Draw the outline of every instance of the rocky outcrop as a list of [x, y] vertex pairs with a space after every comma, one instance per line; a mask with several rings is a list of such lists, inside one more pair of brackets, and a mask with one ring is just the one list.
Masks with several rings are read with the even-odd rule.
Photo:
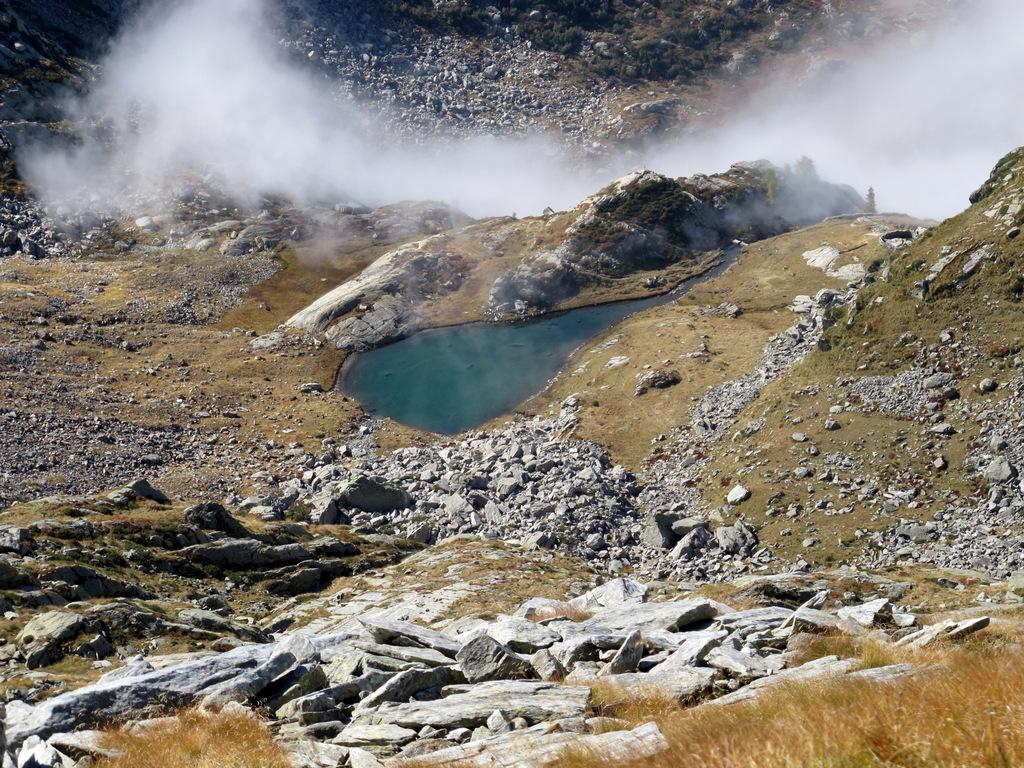
[[795, 173], [762, 162], [735, 165], [723, 174], [672, 179], [650, 171], [635, 173], [617, 181], [583, 203], [574, 211], [575, 219], [567, 229], [562, 243], [553, 249], [528, 256], [520, 265], [496, 278], [488, 300], [488, 312], [496, 316], [527, 311], [544, 311], [577, 294], [582, 288], [642, 271], [661, 269], [687, 260], [697, 264], [699, 254], [726, 247], [736, 240], [751, 241], [769, 237], [832, 215], [863, 211], [863, 199], [850, 188], [825, 183], [811, 173]]
[[[510, 749], [543, 765], [571, 749], [593, 746], [653, 756], [666, 745], [653, 723], [626, 731], [593, 709], [591, 689], [600, 682], [604, 709], [658, 693], [685, 704], [724, 705], [753, 698], [777, 683], [852, 676], [883, 683], [917, 673], [918, 667], [904, 663], [858, 673], [856, 661], [828, 657], [792, 667], [791, 644], [810, 631], [874, 632], [875, 640], [919, 647], [940, 638], [955, 639], [985, 627], [987, 619], [951, 622], [917, 630], [915, 617], [881, 599], [824, 611], [830, 592], [820, 591], [798, 608], [770, 607], [737, 611], [705, 598], [650, 603], [649, 590], [637, 582], [618, 578], [574, 599], [577, 606], [592, 606], [594, 615], [582, 620], [556, 616], [539, 624], [504, 616], [464, 623], [464, 630], [444, 630], [366, 615], [361, 618], [362, 631], [318, 636], [299, 632], [262, 645], [249, 645], [160, 667], [138, 660], [92, 684], [30, 705], [13, 701], [7, 708], [7, 736], [18, 757], [42, 748], [62, 754], [77, 732], [100, 724], [156, 715], [167, 709], [198, 704], [213, 709], [261, 705], [275, 714], [277, 738], [294, 754], [329, 754], [336, 747], [399, 760], [426, 756], [427, 765], [465, 759], [469, 765], [502, 765]], [[569, 677], [563, 683], [521, 678], [542, 676], [553, 659]], [[47, 638], [71, 631], [69, 621], [46, 621]], [[531, 600], [516, 613], [527, 614], [543, 601]], [[547, 648], [531, 656], [513, 650], [540, 646]]]
[[[638, 273], [682, 265], [695, 272], [705, 269], [714, 261], [710, 254], [738, 240], [761, 239], [832, 215], [863, 211], [863, 200], [851, 189], [823, 182], [810, 173], [796, 174], [763, 162], [736, 165], [720, 175], [673, 179], [648, 171], [623, 178], [569, 212], [570, 222], [551, 248], [529, 250], [516, 264], [494, 277], [479, 310], [488, 318], [497, 319], [551, 311], [586, 288], [609, 287]], [[471, 227], [407, 245], [384, 255], [360, 273], [290, 318], [287, 327], [324, 335], [342, 349], [365, 350], [406, 336], [423, 326], [417, 308], [422, 302], [459, 290], [464, 274], [479, 266], [480, 250], [496, 256], [487, 228]], [[536, 220], [504, 222], [504, 240], [529, 235]], [[669, 386], [671, 377], [665, 375], [649, 386]]]
[[423, 297], [452, 290], [457, 287], [461, 261], [457, 256], [443, 249], [444, 234], [401, 247], [383, 255], [358, 275], [339, 286], [290, 318], [285, 326], [313, 333], [323, 333], [339, 347], [351, 350], [365, 350], [399, 339], [420, 328], [422, 322], [416, 313], [416, 305]]

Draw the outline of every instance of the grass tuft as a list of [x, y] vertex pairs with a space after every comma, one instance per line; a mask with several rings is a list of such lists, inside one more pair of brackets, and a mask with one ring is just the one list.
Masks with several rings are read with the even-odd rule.
[[592, 612], [574, 606], [569, 603], [565, 602], [545, 606], [539, 609], [529, 616], [529, 620], [538, 623], [558, 619], [564, 619], [575, 622], [582, 622], [592, 618], [593, 614]]
[[121, 753], [119, 758], [98, 760], [94, 768], [291, 768], [291, 763], [280, 748], [274, 743], [264, 726], [257, 720], [244, 714], [229, 714], [207, 715], [190, 710], [172, 721], [140, 732], [116, 731], [109, 734], [104, 747]]
[[[656, 720], [671, 746], [669, 750], [641, 764], [646, 768], [924, 768], [1002, 768], [1024, 764], [1024, 700], [1018, 694], [1024, 684], [1024, 651], [1018, 646], [980, 653], [950, 646], [928, 651], [931, 658], [942, 658], [939, 665], [914, 677], [883, 685], [866, 681], [836, 680], [778, 687], [750, 703], [673, 710], [656, 701], [646, 713], [641, 700], [631, 713], [619, 709], [619, 715], [633, 723]], [[610, 764], [600, 756], [569, 755], [557, 763], [558, 768], [596, 768]], [[864, 659], [872, 665], [882, 658]]]

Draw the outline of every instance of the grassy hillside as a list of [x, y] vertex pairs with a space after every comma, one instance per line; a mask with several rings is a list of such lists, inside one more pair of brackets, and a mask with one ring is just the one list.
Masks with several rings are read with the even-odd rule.
[[[909, 516], [926, 519], [948, 505], [986, 497], [988, 489], [970, 458], [985, 442], [989, 414], [1002, 412], [1013, 420], [1010, 402], [1019, 379], [1024, 345], [1021, 297], [1024, 244], [1017, 235], [1024, 205], [1024, 152], [1018, 150], [1003, 158], [967, 210], [922, 234], [912, 245], [881, 258], [877, 281], [863, 289], [855, 303], [843, 309], [826, 335], [827, 349], [815, 351], [786, 375], [775, 381], [738, 417], [737, 426], [761, 419], [763, 429], [722, 441], [704, 479], [703, 492], [710, 503], [718, 503], [732, 482], [742, 482], [754, 492], [752, 513], [761, 527], [762, 541], [771, 541], [782, 555], [824, 563], [850, 560], [870, 539], [867, 532], [884, 529]], [[881, 491], [913, 493], [915, 508], [884, 512], [868, 496], [835, 491], [828, 463], [807, 455], [807, 444], [815, 447], [822, 457], [851, 457], [853, 468], [832, 474], [864, 478]], [[952, 376], [950, 386], [902, 395], [905, 380], [937, 373]], [[931, 429], [944, 422], [956, 431], [941, 437]], [[803, 482], [794, 479], [794, 466], [811, 472]], [[793, 432], [806, 433], [808, 444], [794, 443]], [[988, 378], [997, 384], [994, 392], [981, 385]], [[824, 426], [831, 415], [838, 425], [830, 430]]]

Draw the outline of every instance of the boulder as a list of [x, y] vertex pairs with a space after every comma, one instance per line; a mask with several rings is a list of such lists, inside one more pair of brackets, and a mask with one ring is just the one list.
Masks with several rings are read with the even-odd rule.
[[378, 658], [383, 657], [403, 662], [407, 665], [414, 665], [431, 668], [451, 665], [451, 659], [442, 652], [429, 648], [424, 648], [412, 646], [384, 645], [370, 642], [356, 641], [352, 647]]
[[19, 569], [6, 560], [0, 560], [0, 589], [14, 589], [27, 586], [38, 586], [35, 578], [29, 573]]
[[837, 611], [837, 615], [840, 620], [849, 620], [867, 629], [883, 623], [887, 624], [892, 622], [892, 606], [887, 598], [879, 598], [860, 605], [843, 607]]
[[722, 526], [715, 530], [715, 538], [722, 552], [726, 554], [738, 554], [749, 555], [758, 543], [758, 537], [753, 527], [743, 522], [738, 522], [731, 526]]
[[645, 631], [658, 629], [672, 632], [682, 630], [692, 625], [714, 618], [719, 611], [714, 603], [705, 599], [690, 600], [662, 603], [649, 603], [606, 608], [596, 611], [591, 618], [577, 625], [585, 631], [614, 630], [631, 631], [636, 630]]
[[488, 681], [521, 679], [535, 676], [531, 666], [508, 648], [487, 635], [478, 635], [461, 648], [456, 657], [460, 669], [470, 683], [476, 683]]
[[560, 661], [547, 649], [543, 649], [533, 654], [530, 658], [530, 662], [535, 671], [542, 680], [549, 681], [563, 681], [567, 675], [567, 671]]
[[652, 513], [644, 520], [641, 539], [646, 546], [659, 549], [671, 549], [680, 538], [672, 529], [673, 519], [662, 513]]
[[1017, 476], [1017, 470], [1012, 466], [1007, 458], [1003, 456], [999, 456], [991, 461], [985, 468], [983, 472], [984, 479], [990, 484], [998, 484], [1010, 481]]
[[561, 636], [555, 631], [535, 622], [519, 617], [507, 617], [487, 627], [486, 634], [515, 652], [522, 653], [532, 653], [541, 649], [546, 648], [561, 640]]
[[718, 629], [689, 632], [685, 633], [685, 640], [662, 662], [653, 669], [651, 673], [667, 674], [673, 671], [687, 668], [702, 663], [711, 651], [719, 646], [727, 635], [728, 631]]
[[669, 556], [673, 560], [677, 560], [693, 558], [697, 555], [708, 545], [712, 538], [712, 535], [706, 526], [699, 526], [693, 528], [687, 533], [681, 537]]
[[385, 513], [407, 508], [412, 505], [412, 498], [406, 491], [386, 484], [380, 480], [364, 476], [358, 476], [353, 479], [343, 488], [338, 497], [340, 502], [348, 507], [371, 513]]
[[45, 666], [59, 660], [63, 655], [60, 649], [62, 644], [74, 639], [86, 629], [88, 622], [83, 616], [67, 611], [50, 611], [33, 617], [15, 638], [15, 642], [23, 651], [29, 669]]
[[373, 753], [358, 747], [348, 747], [347, 752], [348, 768], [383, 768], [383, 764], [379, 761]]
[[377, 643], [387, 644], [396, 639], [410, 641], [414, 644], [439, 651], [450, 657], [454, 658], [463, 645], [453, 638], [443, 633], [408, 622], [396, 621], [375, 617], [364, 616], [359, 618], [359, 622]]
[[743, 485], [737, 484], [729, 491], [726, 497], [726, 501], [731, 505], [737, 505], [742, 503], [750, 498], [751, 492]]
[[705, 663], [710, 667], [724, 671], [732, 677], [744, 681], [748, 681], [773, 674], [781, 670], [785, 666], [784, 657], [780, 654], [763, 657], [750, 655], [729, 645], [725, 644], [711, 650], [706, 657]]
[[641, 631], [634, 631], [628, 635], [616, 653], [604, 668], [599, 672], [599, 676], [609, 676], [635, 672], [644, 654], [645, 649]]
[[648, 586], [632, 579], [624, 578], [615, 578], [571, 600], [570, 606], [584, 610], [595, 610], [601, 608], [646, 603], [649, 597], [650, 591]]
[[139, 479], [107, 495], [112, 502], [120, 504], [126, 504], [136, 500], [148, 500], [167, 504], [170, 500], [166, 494], [152, 486], [146, 479]]
[[220, 504], [213, 502], [208, 502], [188, 507], [183, 514], [186, 521], [204, 530], [220, 531], [226, 533], [235, 538], [246, 538], [250, 536], [249, 531], [240, 523]]
[[11, 525], [0, 525], [0, 552], [19, 554], [23, 554], [27, 553], [27, 546], [28, 538], [27, 531], [23, 528]]
[[456, 668], [442, 667], [433, 669], [414, 668], [402, 671], [397, 674], [360, 701], [356, 709], [363, 710], [375, 707], [385, 702], [405, 702], [423, 692], [433, 688], [440, 688], [446, 685], [465, 682], [465, 678]]
[[684, 705], [707, 694], [723, 674], [718, 670], [705, 667], [689, 667], [670, 671], [663, 674], [647, 673], [636, 673], [613, 675], [602, 678], [606, 683], [611, 684], [610, 690], [604, 690], [602, 698], [605, 706], [611, 708], [654, 695], [662, 695]]

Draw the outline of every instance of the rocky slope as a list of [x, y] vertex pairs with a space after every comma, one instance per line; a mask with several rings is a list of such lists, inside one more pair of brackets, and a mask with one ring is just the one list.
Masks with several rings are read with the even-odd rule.
[[[808, 661], [798, 650], [808, 634], [871, 636], [895, 649], [949, 644], [988, 625], [985, 614], [936, 615], [923, 625], [917, 614], [974, 602], [1009, 611], [1019, 601], [1013, 514], [1019, 503], [1017, 430], [1000, 429], [1017, 394], [1009, 365], [1017, 297], [1015, 274], [1021, 154], [1006, 157], [963, 216], [927, 230], [896, 217], [843, 217], [747, 247], [731, 270], [683, 301], [652, 310], [663, 329], [667, 318], [703, 317], [720, 329], [763, 311], [744, 297], [752, 290], [788, 319], [686, 406], [687, 417], [635, 471], [616, 464], [602, 445], [579, 437], [596, 402], [585, 390], [563, 401], [559, 411], [431, 446], [386, 453], [373, 448], [375, 426], [322, 444], [315, 455], [295, 446], [250, 496], [184, 506], [142, 482], [105, 497], [50, 498], [4, 511], [7, 689], [6, 737], [19, 760], [54, 766], [83, 755], [110, 758], [95, 728], [110, 719], [159, 717], [167, 706], [255, 711], [272, 723], [274, 737], [298, 766], [373, 765], [370, 761], [409, 758], [489, 764], [512, 748], [529, 764], [544, 764], [580, 747], [655, 755], [670, 748], [658, 726], [606, 719], [653, 687], [675, 705], [728, 706], [788, 680], [894, 680], [923, 673], [912, 661], [879, 666], [833, 656]], [[625, 379], [638, 406], [655, 398], [677, 400], [682, 379], [643, 377], [654, 368], [611, 366], [598, 388]], [[907, 470], [880, 449], [879, 436], [916, 421], [921, 427], [902, 441], [933, 473], [913, 475], [912, 493], [899, 488]], [[577, 355], [615, 354], [611, 340], [648, 321], [639, 314]], [[842, 561], [867, 570], [817, 571], [839, 559], [822, 542], [825, 529], [844, 538]], [[945, 327], [949, 316], [983, 300], [987, 311], [967, 326]], [[680, 367], [706, 365], [716, 347], [709, 337]], [[808, 291], [779, 308], [770, 292], [788, 296], [795, 284]], [[165, 223], [142, 221], [135, 226], [164, 238]], [[990, 532], [985, 540], [961, 532], [980, 521]], [[664, 582], [605, 579], [626, 572]], [[932, 510], [930, 521], [906, 519], [911, 510]], [[721, 590], [702, 597], [698, 585], [709, 580]], [[227, 238], [217, 252], [226, 256], [238, 238]], [[957, 500], [954, 515], [934, 503]], [[931, 346], [914, 345], [937, 327]], [[273, 229], [259, 230], [258, 253]], [[923, 569], [932, 564], [976, 571]]]
[[[588, 3], [456, 3], [289, 0], [274, 5], [282, 46], [336, 83], [341, 98], [355, 100], [377, 117], [377, 132], [388, 141], [481, 134], [524, 135], [554, 130], [581, 154], [598, 156], [726, 108], [736, 96], [735, 86], [754, 78], [763, 69], [792, 66], [796, 77], [818, 72], [826, 62], [841, 62], [886, 35], [913, 29], [945, 8], [940, 0], [918, 0], [897, 4], [874, 0], [789, 0], [785, 3], [758, 1], [727, 6], [700, 1], [638, 6], [614, 0], [596, 10]], [[14, 144], [44, 135], [62, 117], [53, 100], [65, 83], [77, 88], [124, 23], [143, 4], [135, 0], [5, 0], [1, 6], [10, 43], [2, 50], [0, 130]]]
[[[465, 616], [434, 628], [406, 620], [394, 609], [352, 613], [329, 632], [288, 632], [272, 643], [244, 645], [218, 654], [195, 654], [182, 658], [138, 658], [89, 685], [30, 706], [16, 702], [7, 706], [6, 739], [20, 761], [56, 766], [81, 754], [105, 757], [103, 734], [91, 729], [103, 722], [156, 715], [166, 707], [198, 704], [209, 710], [238, 711], [249, 706], [272, 715], [276, 737], [299, 766], [373, 765], [415, 758], [418, 764], [441, 765], [456, 761], [489, 766], [510, 748], [523, 764], [543, 766], [569, 750], [593, 746], [636, 758], [669, 748], [654, 722], [631, 730], [607, 716], [621, 704], [652, 691], [684, 705], [731, 706], [764, 695], [776, 685], [844, 678], [881, 683], [925, 672], [912, 662], [866, 667], [855, 659], [826, 656], [803, 662], [799, 648], [817, 633], [842, 633], [913, 650], [960, 639], [989, 625], [985, 616], [936, 623], [921, 629], [914, 613], [896, 605], [913, 587], [877, 578], [865, 579], [836, 606], [834, 577], [821, 575], [750, 579], [741, 588], [776, 605], [739, 610], [697, 595], [653, 602], [651, 588], [633, 580], [615, 579], [571, 600], [529, 599], [512, 613], [489, 619]], [[70, 643], [81, 631], [72, 612], [42, 614], [19, 635], [36, 643]]]

